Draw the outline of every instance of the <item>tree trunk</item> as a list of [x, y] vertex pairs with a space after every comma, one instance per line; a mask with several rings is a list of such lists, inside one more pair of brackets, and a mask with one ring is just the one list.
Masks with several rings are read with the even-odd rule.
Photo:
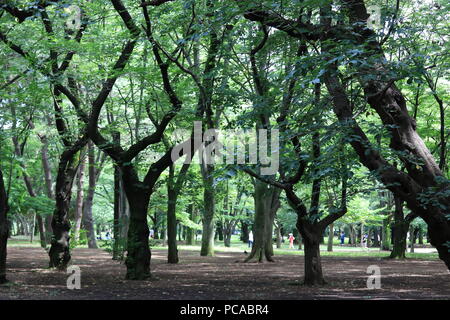
[[168, 183], [168, 196], [167, 219], [167, 225], [168, 247], [168, 263], [175, 264], [179, 262], [176, 235], [177, 237], [177, 228], [176, 211], [177, 191], [172, 187], [174, 177], [173, 166], [169, 168], [171, 172], [169, 175], [172, 181]]
[[83, 154], [80, 158], [80, 163], [77, 177], [76, 181], [77, 191], [76, 201], [75, 214], [74, 237], [75, 242], [78, 243], [80, 236], [80, 232], [83, 212], [84, 188], [84, 181], [85, 161], [85, 157]]
[[329, 228], [328, 241], [327, 251], [330, 252], [334, 251], [333, 250], [333, 246], [334, 232], [334, 224], [330, 224]]
[[226, 230], [226, 232], [224, 234], [224, 246], [227, 247], [231, 247], [231, 239], [232, 231], [230, 230]]
[[[448, 243], [450, 239], [450, 222], [446, 217], [450, 212], [450, 197], [446, 195], [439, 195], [449, 189], [449, 180], [445, 178], [427, 146], [417, 132], [417, 123], [408, 113], [405, 97], [395, 84], [395, 79], [390, 75], [392, 71], [383, 59], [378, 59], [378, 63], [365, 63], [361, 65], [357, 74], [363, 87], [367, 101], [373, 110], [375, 110], [383, 125], [390, 129], [390, 147], [397, 152], [406, 171], [399, 170], [388, 162], [371, 144], [365, 133], [353, 117], [352, 106], [339, 77], [336, 65], [332, 64], [324, 79], [334, 104], [334, 111], [340, 121], [345, 122], [351, 134], [357, 137], [350, 142], [361, 162], [372, 172], [376, 172], [379, 180], [391, 191], [402, 199], [413, 213], [423, 218], [427, 224], [432, 245], [438, 250], [439, 258], [445, 262], [446, 266], [450, 269], [450, 253], [448, 249]], [[384, 53], [379, 43], [375, 39], [374, 31], [364, 26], [368, 16], [363, 0], [346, 0], [350, 21], [357, 28], [353, 32], [355, 42], [364, 46], [363, 62], [377, 57], [384, 57]], [[425, 207], [421, 196], [429, 190], [434, 190], [432, 197], [440, 200], [431, 202]], [[371, 79], [364, 79], [363, 75], [372, 74]]]
[[408, 223], [405, 221], [403, 209], [403, 201], [398, 197], [394, 195], [394, 199], [395, 207], [394, 216], [393, 233], [392, 231], [393, 242], [394, 242], [392, 251], [389, 258], [401, 259], [405, 259], [406, 257], [405, 255], [407, 247], [407, 239]]
[[414, 253], [416, 238], [416, 230], [414, 226], [410, 226], [409, 230], [410, 236], [410, 253]]
[[364, 223], [361, 223], [360, 228], [360, 245], [361, 247], [365, 247], [364, 238]]
[[277, 224], [276, 229], [276, 248], [279, 249], [281, 248], [282, 239], [281, 230], [281, 225], [279, 224]]
[[[135, 191], [131, 193], [127, 192], [130, 208], [130, 220], [128, 233], [127, 250], [127, 256], [125, 262], [127, 269], [126, 279], [131, 280], [144, 280], [151, 277], [150, 266], [151, 252], [149, 246], [149, 230], [147, 222], [147, 212], [150, 195], [144, 192], [138, 193], [131, 185], [129, 189]], [[125, 188], [127, 191], [127, 186], [125, 183]]]
[[7, 242], [9, 235], [9, 225], [7, 215], [9, 210], [8, 201], [7, 195], [4, 183], [2, 171], [0, 169], [0, 284], [7, 283], [6, 274], [6, 269], [7, 247]]
[[303, 250], [303, 238], [299, 233], [298, 238], [298, 250]]
[[30, 229], [31, 229], [30, 236], [30, 243], [33, 243], [35, 231], [36, 223], [36, 214], [34, 211], [33, 216], [33, 218], [32, 223]]
[[240, 240], [244, 243], [248, 243], [249, 237], [249, 231], [248, 224], [245, 222], [241, 220], [241, 235]]
[[368, 228], [367, 235], [367, 246], [368, 248], [371, 247], [371, 240], [372, 234], [372, 230], [369, 226]]
[[214, 218], [215, 210], [215, 192], [213, 182], [213, 167], [210, 165], [202, 164], [201, 167], [204, 185], [204, 213], [202, 221], [203, 225], [202, 234], [202, 241], [200, 255], [203, 256], [214, 256], [214, 246], [215, 224]]
[[304, 270], [305, 274], [303, 283], [309, 286], [318, 285], [322, 285], [326, 283], [323, 277], [322, 267], [320, 253], [320, 238], [323, 234], [323, 230], [312, 225], [305, 220], [300, 221], [300, 218], [297, 223], [297, 227], [304, 241], [304, 250], [305, 252], [304, 257], [305, 261]]
[[[48, 155], [48, 141], [47, 136], [43, 135], [39, 137], [42, 144], [41, 152], [42, 162], [42, 168], [43, 166], [45, 184], [47, 196], [50, 199], [54, 199], [54, 196], [52, 184], [52, 177], [51, 168]], [[45, 233], [46, 243], [50, 243], [51, 241], [52, 230], [51, 226], [52, 222], [52, 215], [47, 214], [45, 218]]]
[[380, 246], [379, 235], [379, 227], [375, 227], [373, 228], [373, 232], [374, 238], [373, 247], [378, 247]]
[[46, 236], [44, 220], [40, 214], [36, 214], [36, 218], [37, 218], [39, 232], [40, 238], [40, 244], [43, 249], [47, 248], [47, 240]]
[[[112, 258], [114, 260], [122, 260], [124, 251], [122, 249], [122, 244], [123, 240], [121, 236], [121, 228], [120, 224], [121, 214], [121, 192], [122, 194], [121, 185], [121, 174], [120, 167], [116, 164], [114, 164], [114, 205], [113, 228], [113, 234], [114, 240]], [[116, 133], [112, 135], [116, 140], [118, 135]], [[117, 144], [117, 140], [115, 141]]]
[[391, 231], [389, 221], [391, 219], [387, 218], [383, 220], [382, 231], [381, 247], [379, 248], [382, 250], [389, 251], [391, 248]]
[[218, 239], [220, 241], [224, 241], [224, 229], [222, 221], [218, 221], [216, 225], [216, 239]]
[[55, 267], [62, 270], [66, 269], [67, 265], [71, 258], [70, 251], [70, 233], [69, 211], [72, 192], [71, 191], [77, 170], [78, 160], [76, 155], [84, 145], [84, 143], [80, 143], [77, 147], [69, 147], [61, 154], [56, 183], [56, 207], [53, 215], [52, 224], [53, 236], [51, 242], [51, 247], [49, 251], [50, 262], [49, 267]]
[[101, 169], [96, 169], [96, 165], [94, 150], [94, 145], [91, 140], [88, 143], [88, 170], [89, 174], [88, 187], [88, 193], [84, 200], [83, 209], [82, 219], [83, 225], [87, 232], [88, 248], [94, 249], [98, 248], [96, 240], [96, 236], [94, 228], [95, 223], [94, 223], [92, 211], [93, 203], [95, 192], [96, 184], [98, 177], [98, 170]]
[[[188, 227], [186, 233], [186, 244], [189, 245], [195, 245], [195, 236], [196, 230]], [[190, 220], [194, 222], [195, 218], [194, 208], [194, 204], [192, 202], [188, 207], [189, 216]]]
[[281, 190], [272, 186], [269, 187], [266, 183], [256, 180], [254, 184], [255, 186], [254, 198], [255, 206], [255, 213], [253, 227], [254, 240], [251, 252], [245, 260], [247, 262], [256, 259], [254, 261], [263, 262], [264, 257], [268, 262], [273, 262], [273, 225], [276, 212], [280, 206], [279, 197]]

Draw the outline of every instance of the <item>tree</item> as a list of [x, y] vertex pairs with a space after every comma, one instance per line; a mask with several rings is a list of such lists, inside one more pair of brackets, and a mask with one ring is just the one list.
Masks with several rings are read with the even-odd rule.
[[[351, 102], [341, 80], [341, 73], [338, 69], [339, 56], [331, 55], [326, 58], [326, 67], [323, 79], [332, 98], [335, 113], [339, 120], [348, 127], [349, 132], [354, 138], [349, 141], [363, 165], [376, 174], [379, 180], [390, 190], [404, 200], [411, 211], [424, 219], [428, 225], [431, 242], [438, 250], [440, 259], [450, 268], [450, 255], [447, 245], [450, 240], [450, 227], [446, 215], [450, 207], [448, 195], [449, 181], [445, 177], [416, 130], [416, 122], [409, 116], [404, 96], [394, 83], [398, 80], [393, 74], [391, 67], [384, 62], [384, 51], [373, 30], [367, 27], [367, 10], [363, 0], [347, 0], [342, 3], [348, 24], [332, 25], [330, 19], [318, 25], [291, 20], [253, 6], [245, 9], [244, 17], [281, 30], [295, 38], [313, 41], [332, 40], [335, 46], [340, 43], [345, 42], [361, 49], [360, 62], [355, 64], [355, 75], [362, 85], [367, 102], [390, 132], [390, 147], [396, 154], [408, 172], [403, 172], [397, 169], [390, 163], [374, 148], [354, 117]], [[329, 55], [333, 44], [329, 41], [325, 50]], [[326, 11], [331, 12], [331, 1], [322, 12]]]
[[6, 275], [6, 268], [7, 246], [7, 242], [9, 235], [9, 225], [7, 215], [9, 210], [8, 203], [8, 197], [3, 178], [3, 174], [0, 169], [0, 284], [7, 282]]

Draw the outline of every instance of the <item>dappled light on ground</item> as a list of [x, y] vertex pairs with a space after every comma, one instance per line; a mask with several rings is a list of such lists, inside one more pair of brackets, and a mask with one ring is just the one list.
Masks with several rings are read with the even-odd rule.
[[[201, 257], [197, 251], [180, 251], [180, 264], [166, 264], [166, 251], [160, 250], [152, 250], [152, 273], [155, 281], [130, 281], [124, 280], [126, 269], [123, 262], [113, 261], [108, 253], [102, 250], [74, 249], [72, 264], [81, 267], [81, 290], [70, 290], [66, 288], [67, 273], [48, 269], [48, 258], [46, 252], [39, 248], [14, 247], [9, 249], [8, 267], [11, 284], [0, 288], [0, 299], [233, 299], [409, 299], [413, 298], [428, 299], [450, 299], [450, 282], [446, 268], [440, 261], [409, 259], [405, 261], [360, 257], [323, 257], [323, 265], [327, 286], [310, 288], [299, 285], [303, 272], [303, 256], [285, 255], [276, 256], [276, 263], [241, 263], [246, 255], [235, 252], [219, 253], [213, 257]], [[367, 269], [368, 265], [378, 265], [381, 269], [381, 289], [367, 289]]]

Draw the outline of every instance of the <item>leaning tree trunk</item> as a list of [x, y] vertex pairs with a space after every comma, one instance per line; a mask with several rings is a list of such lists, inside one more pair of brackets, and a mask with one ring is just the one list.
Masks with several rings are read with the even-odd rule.
[[6, 274], [6, 268], [7, 246], [7, 242], [9, 235], [9, 223], [7, 217], [8, 211], [9, 211], [7, 195], [4, 183], [2, 171], [0, 169], [0, 284], [7, 283]]
[[[339, 78], [336, 64], [330, 64], [331, 70], [325, 74], [325, 82], [332, 98], [335, 112], [339, 120], [347, 123], [352, 135], [359, 137], [350, 141], [361, 162], [370, 170], [377, 173], [378, 178], [391, 191], [402, 199], [414, 214], [421, 217], [427, 224], [431, 243], [437, 250], [440, 258], [450, 270], [450, 252], [448, 248], [450, 241], [450, 220], [446, 219], [450, 212], [450, 197], [447, 193], [450, 187], [450, 182], [445, 176], [417, 131], [417, 123], [408, 113], [405, 97], [395, 84], [396, 79], [392, 75], [392, 70], [384, 58], [383, 50], [374, 31], [366, 27], [366, 22], [369, 16], [363, 0], [344, 0], [349, 16], [349, 22], [353, 24], [355, 29], [352, 33], [354, 42], [362, 47], [361, 61], [371, 61], [375, 59], [374, 63], [362, 63], [358, 69], [357, 75], [363, 87], [368, 104], [378, 115], [384, 126], [390, 130], [390, 147], [396, 151], [406, 171], [399, 170], [388, 162], [376, 149], [372, 147], [368, 138], [354, 118], [351, 103]], [[369, 80], [362, 75], [372, 74]]]
[[49, 266], [58, 268], [64, 270], [71, 258], [70, 251], [70, 238], [69, 234], [70, 230], [69, 211], [72, 192], [71, 193], [72, 187], [78, 167], [77, 159], [76, 155], [83, 146], [85, 144], [80, 142], [77, 146], [67, 148], [61, 155], [56, 182], [56, 207], [53, 214], [52, 225], [53, 235], [49, 252], [50, 261]]

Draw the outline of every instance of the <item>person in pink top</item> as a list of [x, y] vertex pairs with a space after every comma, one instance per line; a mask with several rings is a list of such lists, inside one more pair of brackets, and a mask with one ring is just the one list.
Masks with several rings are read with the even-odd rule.
[[292, 233], [290, 233], [289, 236], [289, 246], [290, 250], [292, 248], [294, 248], [293, 243], [295, 239], [295, 236], [294, 238]]

